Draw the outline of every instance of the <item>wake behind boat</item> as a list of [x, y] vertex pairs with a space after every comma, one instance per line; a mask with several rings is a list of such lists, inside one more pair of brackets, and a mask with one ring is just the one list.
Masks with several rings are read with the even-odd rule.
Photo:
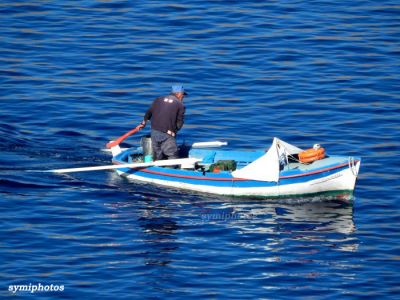
[[324, 195], [347, 199], [352, 197], [361, 162], [360, 158], [343, 156], [327, 155], [324, 149], [318, 145], [313, 149], [303, 150], [275, 137], [268, 151], [238, 151], [215, 149], [206, 144], [199, 147], [193, 146], [188, 152], [188, 156], [177, 162], [176, 167], [166, 166], [160, 160], [158, 166], [153, 164], [132, 168], [127, 164], [144, 163], [150, 150], [145, 147], [130, 148], [122, 150], [119, 145], [115, 145], [111, 148], [113, 155], [112, 161], [118, 174], [137, 181], [151, 183], [169, 187], [214, 194], [238, 197], [260, 198], [264, 199], [281, 198], [306, 197]]

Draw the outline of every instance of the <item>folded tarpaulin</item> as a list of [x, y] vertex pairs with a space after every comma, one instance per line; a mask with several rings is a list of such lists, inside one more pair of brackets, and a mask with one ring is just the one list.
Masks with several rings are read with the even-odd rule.
[[236, 178], [241, 178], [261, 181], [265, 181], [278, 182], [279, 180], [280, 162], [280, 158], [283, 154], [284, 156], [296, 154], [302, 151], [301, 149], [285, 142], [275, 137], [269, 150], [262, 156], [246, 166], [231, 173]]

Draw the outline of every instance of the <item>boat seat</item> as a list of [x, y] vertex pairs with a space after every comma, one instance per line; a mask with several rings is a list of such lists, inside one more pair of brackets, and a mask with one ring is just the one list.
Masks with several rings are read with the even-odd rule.
[[202, 159], [201, 164], [211, 164], [218, 161], [223, 160], [235, 160], [238, 166], [242, 166], [246, 165], [262, 156], [266, 153], [262, 150], [258, 151], [237, 151], [221, 150], [199, 149], [191, 149], [189, 152], [189, 157], [192, 158]]

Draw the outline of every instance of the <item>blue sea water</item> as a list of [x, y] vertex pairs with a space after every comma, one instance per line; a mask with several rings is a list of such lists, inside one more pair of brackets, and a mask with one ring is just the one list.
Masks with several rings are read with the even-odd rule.
[[[400, 4], [393, 0], [373, 1], [201, 1], [197, 0], [169, 1], [12, 1], [2, 0], [0, 4], [0, 217], [0, 295], [6, 299], [15, 296], [73, 299], [197, 298], [224, 299], [400, 299], [399, 171], [400, 121]], [[320, 142], [330, 153], [362, 157], [362, 164], [353, 203], [310, 201], [249, 201], [203, 195], [129, 182], [110, 171], [59, 175], [26, 171], [107, 164], [110, 157], [101, 151], [106, 142], [121, 135], [138, 124], [154, 97], [168, 93], [173, 83], [183, 83], [190, 95], [186, 98], [186, 121], [178, 140], [189, 142], [216, 140], [229, 141], [228, 149], [267, 148], [274, 136], [304, 148]], [[11, 285], [63, 286], [63, 291], [12, 292]], [[144, 131], [126, 141], [136, 146]]]

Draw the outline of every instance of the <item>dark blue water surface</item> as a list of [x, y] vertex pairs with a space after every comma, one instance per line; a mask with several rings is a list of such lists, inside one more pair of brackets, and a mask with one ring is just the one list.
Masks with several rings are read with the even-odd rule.
[[[147, 298], [276, 299], [400, 299], [400, 205], [399, 201], [400, 97], [400, 7], [398, 1], [202, 1], [198, 0], [176, 1], [4, 1], [0, 2], [0, 252], [0, 296], [13, 297], [9, 285], [64, 285], [64, 291], [34, 293], [35, 297], [73, 299]], [[186, 122], [178, 138], [187, 142], [219, 140], [229, 141], [228, 149], [267, 148], [274, 136], [304, 148], [320, 142], [329, 153], [362, 157], [362, 165], [353, 203], [310, 201], [249, 201], [203, 195], [129, 182], [110, 171], [62, 175], [28, 172], [32, 170], [109, 164], [111, 158], [101, 151], [106, 142], [121, 135], [138, 124], [154, 97], [168, 93], [173, 83], [183, 83], [190, 95], [186, 99]], [[144, 131], [126, 141], [136, 146]], [[20, 296], [31, 296], [31, 292], [16, 292]]]

